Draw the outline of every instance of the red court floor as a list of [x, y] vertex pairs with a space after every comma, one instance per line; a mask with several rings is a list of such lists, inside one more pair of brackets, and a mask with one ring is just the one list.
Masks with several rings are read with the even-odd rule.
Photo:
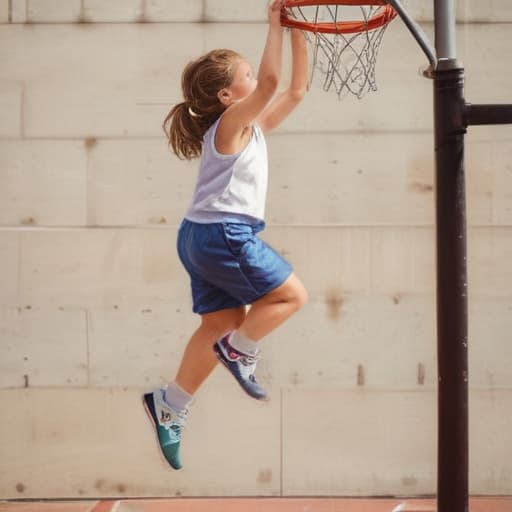
[[[309, 498], [221, 498], [209, 499], [175, 498], [173, 499], [142, 499], [108, 500], [41, 502], [0, 502], [0, 512], [436, 512], [436, 504], [434, 499], [409, 499], [391, 498], [383, 499]], [[512, 512], [512, 496], [507, 497], [471, 497], [469, 512]]]

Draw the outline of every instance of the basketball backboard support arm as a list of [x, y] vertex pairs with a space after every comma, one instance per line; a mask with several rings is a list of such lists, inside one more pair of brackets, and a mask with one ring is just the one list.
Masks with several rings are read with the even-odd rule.
[[436, 68], [437, 62], [436, 52], [427, 36], [422, 29], [409, 15], [399, 0], [389, 0], [389, 4], [393, 7], [402, 20], [429, 60], [430, 68], [424, 73], [431, 78], [431, 72]]

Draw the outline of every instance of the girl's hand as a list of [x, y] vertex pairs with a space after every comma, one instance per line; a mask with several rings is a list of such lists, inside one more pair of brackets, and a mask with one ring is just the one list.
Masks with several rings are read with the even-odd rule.
[[280, 23], [281, 9], [283, 4], [283, 0], [272, 0], [269, 5], [268, 10], [269, 25], [274, 28], [282, 28]]

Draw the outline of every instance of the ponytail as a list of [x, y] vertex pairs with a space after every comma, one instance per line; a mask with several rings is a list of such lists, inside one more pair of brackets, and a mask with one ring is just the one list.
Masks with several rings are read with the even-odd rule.
[[208, 128], [216, 121], [226, 108], [219, 100], [217, 93], [225, 87], [230, 86], [233, 76], [233, 64], [235, 60], [241, 58], [236, 52], [221, 49], [212, 51], [187, 65], [182, 76], [182, 90], [185, 101], [179, 103], [173, 107], [166, 117], [163, 123], [163, 129], [168, 139], [168, 143], [174, 153], [181, 159], [194, 159], [201, 155], [203, 137]]
[[166, 117], [163, 123], [163, 128], [173, 152], [181, 159], [191, 159], [199, 157], [201, 153], [202, 144], [202, 140], [204, 133], [197, 118], [199, 116], [188, 106], [185, 101], [174, 106]]

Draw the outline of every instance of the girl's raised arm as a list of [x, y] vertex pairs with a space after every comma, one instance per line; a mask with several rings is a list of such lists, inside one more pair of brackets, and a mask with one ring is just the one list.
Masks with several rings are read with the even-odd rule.
[[259, 124], [265, 133], [275, 128], [290, 114], [303, 98], [307, 90], [308, 74], [308, 67], [307, 44], [304, 34], [299, 29], [291, 29], [292, 57], [292, 73], [290, 85], [284, 92], [279, 95], [257, 119]]
[[246, 134], [247, 129], [266, 107], [271, 100], [278, 86], [281, 73], [283, 28], [280, 23], [280, 15], [282, 0], [273, 0], [268, 7], [269, 27], [267, 38], [257, 77], [257, 84], [254, 90], [248, 96], [239, 98], [234, 87], [228, 87], [221, 90], [218, 94], [220, 101], [228, 107], [223, 115], [216, 134], [216, 143], [220, 151], [229, 153], [237, 151], [243, 143], [243, 139]]

